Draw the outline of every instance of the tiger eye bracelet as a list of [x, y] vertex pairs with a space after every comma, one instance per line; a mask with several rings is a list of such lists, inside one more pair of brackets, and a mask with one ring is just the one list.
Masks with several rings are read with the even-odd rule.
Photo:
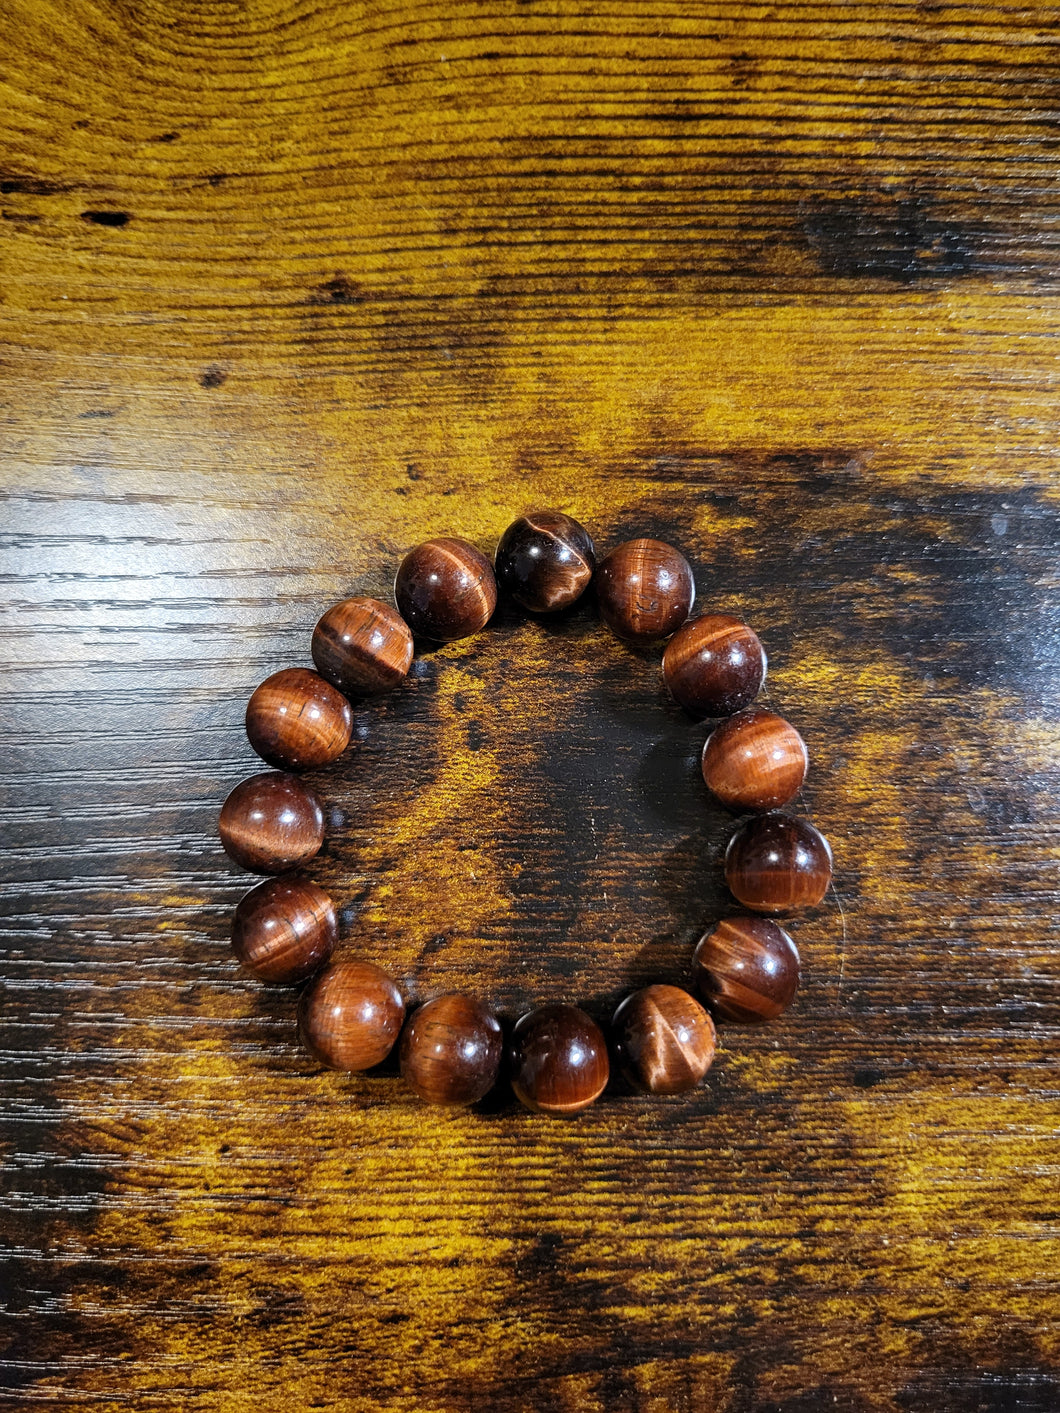
[[[321, 1064], [348, 1072], [372, 1069], [398, 1047], [401, 1075], [426, 1103], [459, 1108], [482, 1100], [506, 1069], [514, 1094], [529, 1110], [562, 1117], [587, 1108], [606, 1089], [614, 1060], [634, 1089], [661, 1096], [690, 1090], [701, 1082], [715, 1058], [716, 1020], [755, 1025], [774, 1019], [790, 1004], [799, 982], [800, 960], [793, 938], [773, 919], [819, 904], [830, 887], [833, 857], [827, 840], [807, 820], [780, 812], [802, 788], [808, 765], [806, 746], [796, 728], [774, 712], [753, 705], [766, 677], [767, 655], [753, 630], [727, 613], [690, 616], [695, 592], [692, 570], [684, 556], [664, 542], [642, 537], [617, 545], [598, 563], [589, 531], [566, 514], [543, 510], [519, 518], [503, 533], [493, 562], [467, 541], [449, 536], [428, 540], [407, 553], [396, 572], [394, 608], [372, 597], [348, 597], [325, 611], [312, 634], [314, 668], [285, 668], [264, 680], [247, 703], [246, 730], [251, 746], [273, 770], [254, 775], [232, 789], [220, 812], [219, 831], [224, 850], [247, 871], [272, 876], [245, 895], [236, 908], [231, 937], [240, 964], [262, 982], [305, 986], [299, 1000], [299, 1030], [304, 1047]], [[501, 1022], [482, 1000], [466, 993], [447, 993], [428, 1000], [407, 1016], [405, 1000], [392, 976], [367, 958], [333, 959], [340, 929], [331, 897], [301, 872], [323, 845], [325, 812], [320, 798], [297, 774], [335, 761], [349, 745], [353, 721], [350, 702], [390, 691], [402, 683], [413, 661], [415, 637], [443, 643], [465, 638], [486, 627], [502, 592], [533, 614], [553, 613], [573, 605], [592, 583], [601, 618], [620, 639], [637, 645], [666, 641], [661, 671], [669, 695], [696, 720], [720, 719], [702, 747], [702, 775], [711, 793], [728, 811], [749, 815], [730, 838], [724, 859], [725, 884], [745, 911], [723, 918], [701, 937], [692, 956], [692, 983], [701, 1000], [671, 984], [652, 984], [625, 997], [610, 1022], [610, 1044], [595, 1019], [573, 1004], [547, 1004], [519, 1017], [505, 1042]]]

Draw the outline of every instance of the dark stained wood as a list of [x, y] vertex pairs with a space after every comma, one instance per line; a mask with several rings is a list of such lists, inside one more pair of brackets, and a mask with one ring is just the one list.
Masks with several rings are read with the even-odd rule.
[[766, 655], [755, 632], [730, 614], [704, 614], [683, 625], [667, 645], [663, 657], [663, 677], [670, 694], [687, 711], [698, 718], [727, 716], [749, 706], [761, 689], [766, 673]]
[[649, 537], [638, 537], [614, 547], [599, 563], [595, 576], [596, 595], [601, 617], [618, 636], [632, 643], [649, 644], [669, 636], [686, 620], [696, 593], [692, 571], [685, 557], [670, 545]]
[[597, 1100], [607, 1084], [610, 1070], [607, 1043], [601, 1029], [585, 1011], [568, 1003], [550, 1003], [525, 1014], [516, 1023], [509, 1042], [508, 1065], [513, 1092], [523, 1105], [537, 1113], [557, 1117], [569, 1117], [581, 1112]]
[[747, 821], [732, 835], [725, 853], [724, 866], [726, 884], [739, 902], [753, 911], [774, 914], [788, 914], [816, 906], [822, 901], [832, 880], [833, 858], [828, 840], [807, 820], [777, 812], [772, 812]]
[[789, 934], [769, 918], [736, 915], [721, 920], [700, 939], [693, 955], [692, 967], [695, 986], [717, 1015], [724, 1020], [755, 1024], [774, 1019], [791, 1004], [799, 984], [800, 962], [797, 947]]
[[497, 605], [497, 589], [493, 567], [489, 559], [475, 547], [460, 537], [440, 537], [423, 542], [407, 553], [399, 566], [394, 589], [398, 608], [414, 634], [440, 642], [450, 642], [473, 635], [486, 626]]
[[339, 690], [354, 698], [392, 690], [404, 680], [411, 665], [414, 649], [413, 637], [406, 623], [391, 606], [371, 597], [355, 596], [332, 605], [321, 617], [314, 628], [311, 643], [312, 656], [320, 674]]
[[503, 1034], [499, 1021], [487, 1007], [475, 997], [456, 993], [434, 998], [413, 1012], [402, 1031], [400, 1047], [400, 1068], [403, 1079], [426, 1102], [445, 1107], [464, 1107], [482, 1100], [496, 1084], [503, 1052]]
[[523, 607], [533, 612], [556, 612], [572, 607], [591, 582], [595, 563], [595, 553], [592, 538], [586, 529], [571, 517], [558, 512], [537, 511], [518, 518], [505, 531], [498, 545], [495, 558], [495, 571], [499, 587]]
[[703, 1080], [713, 1060], [716, 1047], [716, 1033], [711, 1017], [693, 997], [678, 987], [656, 984], [633, 993], [620, 1004], [612, 1020], [612, 1039], [616, 1057], [627, 1079], [638, 1089], [656, 1095], [680, 1094], [694, 1088]]
[[385, 1060], [397, 1040], [405, 1014], [405, 1004], [398, 986], [384, 970], [370, 962], [344, 958], [331, 963], [310, 985], [302, 996], [299, 1007], [299, 1035], [310, 1054], [322, 1064], [340, 1070], [358, 1072], [372, 1068]]
[[277, 874], [300, 867], [314, 858], [320, 850], [324, 837], [324, 813], [320, 798], [314, 790], [297, 777], [285, 772], [272, 771], [259, 773], [239, 783], [227, 796], [220, 811], [218, 833], [224, 849], [238, 865], [255, 873]]
[[317, 673], [301, 668], [289, 668], [270, 675], [251, 694], [246, 713], [246, 730], [251, 747], [266, 761], [282, 770], [299, 771], [326, 765], [337, 759], [348, 746], [352, 729], [352, 712], [345, 698]]
[[[0, 967], [0, 1382], [6, 1402], [36, 1410], [663, 1413], [1040, 1413], [1060, 1407], [1056, 1114], [1060, 636], [1058, 632], [1060, 256], [1056, 5], [615, 0], [204, 5], [12, 0], [0, 29], [0, 459], [4, 752]], [[511, 520], [541, 505], [576, 516], [604, 549], [638, 535], [674, 543], [694, 566], [700, 607], [755, 626], [771, 656], [762, 702], [799, 726], [813, 762], [798, 804], [836, 847], [834, 892], [791, 926], [804, 971], [794, 1004], [769, 1026], [721, 1026], [718, 1057], [698, 1090], [664, 1101], [615, 1085], [571, 1123], [531, 1115], [502, 1086], [473, 1112], [426, 1107], [395, 1070], [353, 1077], [314, 1066], [296, 1040], [296, 996], [248, 980], [230, 949], [232, 913], [251, 881], [219, 849], [215, 822], [226, 792], [258, 768], [241, 723], [249, 692], [272, 671], [309, 664], [313, 624], [338, 599], [390, 594], [404, 550], [431, 535], [462, 534], [488, 555]], [[339, 949], [389, 970], [412, 1003], [452, 990], [486, 997], [507, 1026], [533, 1005], [571, 999], [604, 1024], [632, 988], [689, 984], [695, 940], [731, 909], [720, 860], [732, 822], [698, 774], [704, 734], [664, 693], [657, 648], [630, 650], [599, 624], [588, 594], [565, 616], [537, 620], [504, 602], [483, 634], [419, 656], [394, 692], [354, 707], [354, 750], [309, 780], [327, 808], [327, 842], [308, 870], [339, 911]]]
[[782, 807], [794, 799], [803, 786], [808, 768], [808, 755], [805, 743], [796, 729], [779, 715], [764, 708], [749, 707], [734, 715], [713, 730], [705, 742], [701, 760], [702, 777], [716, 799], [731, 810], [764, 812]]
[[290, 985], [303, 981], [316, 972], [330, 958], [338, 939], [338, 923], [333, 902], [329, 895], [307, 878], [287, 876], [268, 880], [248, 892], [239, 902], [233, 918], [232, 938], [234, 950], [243, 967], [261, 981]]

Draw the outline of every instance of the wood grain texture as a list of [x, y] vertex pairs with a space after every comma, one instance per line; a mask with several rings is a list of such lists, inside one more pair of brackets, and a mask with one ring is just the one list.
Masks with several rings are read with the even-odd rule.
[[[1057, 6], [536, 0], [357, 3], [8, 0], [0, 30], [0, 393], [5, 731], [0, 1204], [0, 1400], [42, 1409], [615, 1411], [1051, 1413], [1060, 1405], [1057, 1047], [1058, 251]], [[320, 1070], [295, 1045], [295, 1000], [240, 975], [227, 940], [232, 908], [251, 881], [224, 858], [214, 835], [220, 801], [256, 764], [241, 729], [247, 695], [269, 671], [308, 664], [310, 631], [327, 604], [354, 593], [387, 597], [400, 555], [427, 536], [463, 535], [487, 551], [514, 516], [544, 505], [583, 520], [601, 552], [635, 535], [675, 543], [696, 568], [698, 606], [750, 622], [771, 658], [766, 701], [803, 733], [812, 765], [800, 802], [836, 848], [836, 894], [793, 927], [804, 979], [790, 1012], [754, 1033], [726, 1028], [703, 1090], [665, 1102], [611, 1090], [569, 1125], [543, 1120], [503, 1098], [484, 1113], [430, 1111], [391, 1074], [348, 1077]], [[508, 1021], [531, 1004], [572, 999], [604, 1022], [631, 986], [687, 983], [692, 945], [725, 905], [719, 863], [730, 819], [710, 803], [696, 765], [704, 734], [666, 701], [655, 653], [624, 649], [582, 603], [556, 624], [503, 608], [483, 635], [421, 656], [394, 695], [355, 709], [355, 750], [309, 781], [328, 802], [330, 838], [310, 871], [341, 907], [339, 952], [384, 965], [413, 1003], [452, 989], [483, 993]]]

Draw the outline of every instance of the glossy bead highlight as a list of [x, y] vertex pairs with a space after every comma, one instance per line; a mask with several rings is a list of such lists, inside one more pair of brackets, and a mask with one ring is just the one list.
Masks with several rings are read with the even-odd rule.
[[670, 636], [685, 622], [694, 600], [695, 588], [691, 569], [686, 559], [673, 547], [657, 540], [642, 538], [629, 541], [613, 549], [599, 564], [595, 578], [598, 604], [602, 618], [617, 636], [634, 643], [649, 643]]
[[780, 1015], [792, 1001], [799, 983], [800, 963], [797, 948], [788, 933], [767, 918], [737, 915], [722, 920], [700, 939], [693, 957], [693, 977], [697, 989], [720, 1018], [747, 1024], [763, 1023]]
[[591, 1105], [605, 1088], [609, 1077], [609, 1062], [606, 1042], [600, 1029], [585, 1012], [571, 1005], [554, 1004], [541, 1007], [522, 1017], [515, 1026], [509, 1046], [509, 1064], [513, 1089], [519, 1101], [532, 1110], [555, 1116], [572, 1115]]
[[319, 852], [324, 839], [324, 817], [322, 804], [317, 794], [295, 776], [284, 772], [264, 772], [243, 781], [227, 796], [220, 814], [219, 833], [224, 849], [241, 866], [253, 872], [278, 875], [305, 864]]
[[526, 609], [541, 613], [562, 610], [574, 604], [590, 583], [595, 565], [594, 545], [588, 531], [574, 519], [560, 512], [538, 511], [527, 514], [511, 524], [502, 537], [496, 552], [495, 563], [498, 586]]
[[285, 770], [304, 770], [323, 766], [338, 758], [348, 746], [352, 729], [352, 712], [347, 699], [320, 675], [307, 669], [293, 668], [276, 672], [262, 682], [250, 697], [246, 711], [246, 730], [251, 746], [269, 764]]
[[313, 632], [311, 650], [314, 662], [321, 675], [341, 692], [354, 697], [370, 696], [393, 689], [406, 677], [412, 661], [414, 646], [411, 630], [399, 614], [385, 602], [369, 597], [352, 597], [334, 604], [322, 615]]
[[663, 657], [663, 679], [675, 701], [691, 714], [698, 717], [726, 716], [752, 703], [764, 683], [767, 666], [765, 652], [756, 634], [738, 619], [723, 613], [699, 616], [683, 625], [668, 644]]
[[242, 965], [256, 977], [265, 982], [293, 985], [312, 975], [330, 958], [338, 939], [338, 925], [334, 905], [329, 895], [305, 877], [281, 877], [259, 884], [242, 898], [235, 911], [232, 932], [233, 948]]
[[454, 993], [432, 999], [414, 1012], [402, 1032], [400, 1052], [401, 1073], [412, 1089], [426, 1102], [444, 1107], [463, 1107], [481, 1100], [496, 1082], [503, 1051], [503, 1038], [500, 1023], [483, 1003], [469, 995]]
[[446, 642], [464, 638], [482, 629], [492, 616], [497, 600], [497, 587], [492, 565], [485, 555], [467, 541], [456, 537], [444, 537], [423, 542], [408, 553], [402, 561], [395, 582], [395, 598], [400, 612], [414, 634], [437, 641]]
[[785, 914], [820, 903], [828, 889], [832, 874], [832, 853], [826, 838], [808, 821], [777, 813], [770, 813], [748, 821], [731, 837], [724, 862], [726, 883], [739, 902], [753, 911], [774, 914]]
[[694, 1088], [705, 1076], [714, 1058], [716, 1043], [715, 1028], [710, 1016], [692, 996], [678, 987], [656, 984], [635, 992], [624, 1000], [615, 1012], [612, 1029], [616, 1057], [625, 1075], [636, 1088], [655, 1094], [675, 1094]]
[[331, 964], [303, 995], [299, 1015], [300, 1035], [305, 1046], [320, 1063], [339, 1070], [360, 1071], [374, 1067], [386, 1058], [398, 1037], [405, 1012], [404, 1002], [396, 984], [386, 972], [371, 962], [346, 960]]
[[704, 781], [717, 799], [733, 811], [770, 811], [788, 803], [797, 795], [805, 779], [808, 763], [806, 746], [798, 731], [780, 716], [763, 708], [751, 707], [737, 713], [715, 729], [705, 742], [701, 762]]

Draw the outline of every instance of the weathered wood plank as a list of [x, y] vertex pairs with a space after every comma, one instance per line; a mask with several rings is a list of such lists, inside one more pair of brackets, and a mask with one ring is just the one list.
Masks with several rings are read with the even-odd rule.
[[[1051, 1410], [1060, 1405], [1057, 1166], [1057, 332], [1056, 42], [1058, 7], [636, 3], [127, 6], [7, 5], [0, 216], [4, 772], [0, 1064], [0, 1400], [48, 1408], [664, 1410]], [[700, 603], [746, 614], [771, 653], [768, 699], [801, 726], [814, 764], [802, 802], [837, 849], [837, 897], [795, 925], [806, 975], [793, 1011], [762, 1032], [725, 1029], [720, 1060], [697, 1096], [661, 1103], [613, 1089], [575, 1124], [547, 1123], [500, 1096], [474, 1115], [430, 1114], [390, 1074], [353, 1079], [316, 1071], [292, 1040], [293, 998], [240, 977], [225, 942], [230, 909], [248, 882], [220, 853], [213, 827], [225, 791], [256, 766], [240, 728], [244, 698], [266, 671], [307, 660], [309, 629], [326, 603], [351, 590], [386, 594], [401, 550], [430, 533], [463, 533], [486, 548], [531, 503], [571, 510], [607, 545], [638, 531], [674, 540], [696, 564]], [[357, 750], [316, 780], [335, 813], [316, 873], [342, 905], [343, 945], [390, 966], [412, 998], [473, 985], [512, 1017], [537, 999], [576, 998], [603, 1019], [633, 982], [685, 979], [694, 938], [727, 905], [716, 861], [732, 822], [709, 804], [695, 771], [703, 733], [663, 700], [655, 659], [615, 644], [587, 606], [551, 626], [504, 608], [483, 636], [421, 657], [406, 689], [357, 713]]]

